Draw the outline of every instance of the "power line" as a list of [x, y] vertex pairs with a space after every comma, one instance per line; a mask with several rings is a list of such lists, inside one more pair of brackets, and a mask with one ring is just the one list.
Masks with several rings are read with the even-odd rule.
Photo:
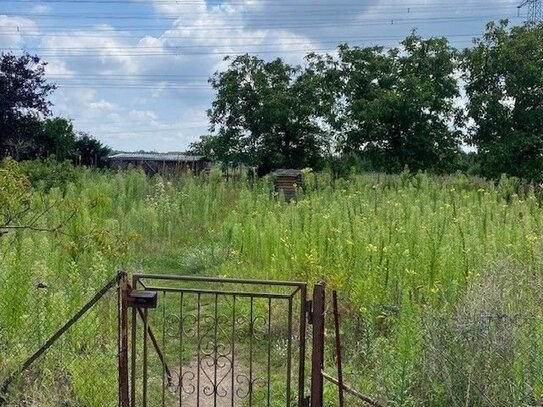
[[[53, 25], [40, 25], [39, 28], [28, 28], [24, 26], [11, 27], [7, 30], [0, 27], [0, 33], [23, 34], [27, 31], [33, 35], [39, 36], [43, 33], [63, 33], [58, 29], [63, 30], [71, 29], [77, 31], [68, 31], [70, 35], [78, 33], [84, 36], [93, 35], [83, 31], [90, 30], [95, 34], [100, 33], [109, 34], [121, 34], [121, 38], [124, 37], [123, 33], [143, 32], [147, 33], [156, 32], [173, 32], [188, 29], [192, 32], [223, 31], [229, 31], [245, 29], [245, 27], [239, 24], [234, 24], [221, 26], [217, 26], [212, 24], [203, 24], [189, 27], [180, 25], [167, 27], [122, 25], [110, 26], [105, 24], [101, 25], [79, 25], [75, 27], [61, 27], [57, 24]], [[425, 22], [432, 23], [462, 22], [471, 21], [490, 20], [500, 18], [507, 18], [514, 21], [520, 17], [516, 15], [505, 16], [503, 15], [496, 15], [492, 16], [469, 16], [450, 18], [452, 17], [442, 17], [411, 19], [383, 19], [379, 20], [371, 19], [346, 22], [338, 21], [340, 22], [323, 21], [322, 23], [310, 22], [306, 24], [299, 22], [295, 24], [274, 24], [260, 25], [249, 28], [257, 30], [280, 28], [303, 28], [305, 31], [313, 29], [317, 30], [323, 27], [329, 27], [338, 28], [338, 24], [342, 27], [350, 27], [382, 25], [387, 25], [417, 23]], [[219, 39], [225, 39], [222, 35]]]
[[526, 23], [530, 24], [534, 24], [542, 20], [543, 11], [542, 4], [542, 0], [524, 0], [518, 7], [519, 9], [528, 6], [528, 11]]
[[[160, 44], [162, 45], [138, 46], [113, 46], [91, 47], [24, 47], [25, 51], [70, 51], [79, 52], [102, 51], [122, 51], [126, 52], [144, 50], [150, 50], [171, 51], [173, 52], [194, 49], [201, 49], [205, 47], [201, 44], [189, 45], [180, 45]], [[358, 41], [375, 41], [382, 43], [385, 41], [401, 41], [403, 38], [395, 37], [360, 37], [358, 38], [351, 38], [343, 41], [331, 40], [323, 40], [319, 39], [315, 41], [310, 39], [303, 41], [298, 40], [294, 41], [286, 41], [276, 38], [276, 42], [272, 43], [260, 43], [253, 41], [246, 43], [241, 43], [236, 40], [234, 43], [220, 46], [213, 45], [207, 46], [215, 49], [220, 48], [224, 49], [228, 52], [235, 48], [251, 46], [265, 47], [290, 46], [305, 46], [315, 42], [322, 44], [336, 45], [340, 43], [346, 43]], [[476, 37], [477, 35], [456, 35], [451, 37]], [[10, 47], [0, 47], [0, 50], [10, 50]]]
[[[90, 52], [68, 53], [54, 53], [40, 52], [40, 57], [45, 58], [79, 58], [111, 57], [172, 57], [195, 56], [207, 56], [218, 55], [229, 56], [250, 54], [248, 55], [271, 54], [307, 54], [308, 52], [327, 53], [338, 51], [336, 47], [318, 48], [306, 47], [304, 48], [286, 48], [264, 49], [246, 49], [238, 50], [231, 48], [218, 51], [188, 51], [180, 49], [178, 53], [162, 52], [137, 52], [109, 53]], [[374, 46], [381, 47], [386, 50], [394, 47], [391, 46], [384, 46], [381, 44]], [[30, 51], [24, 48], [15, 50], [19, 51]], [[13, 51], [13, 48], [5, 48], [6, 51]], [[211, 45], [206, 48], [213, 48]], [[455, 42], [450, 41], [451, 44]], [[201, 45], [199, 48], [203, 48]]]
[[[314, 4], [310, 5], [296, 4], [285, 6], [271, 11], [267, 10], [266, 15], [292, 15], [293, 10], [306, 13], [310, 9], [312, 14], [318, 13], [335, 14], [343, 14], [351, 12], [365, 12], [370, 11], [374, 14], [379, 13], [389, 13], [392, 11], [403, 14], [409, 14], [435, 12], [441, 11], [445, 12], [459, 9], [472, 11], [477, 10], [485, 10], [512, 9], [513, 7], [510, 3], [506, 4], [494, 4], [490, 6], [482, 4], [477, 5], [473, 5], [468, 8], [461, 7], [457, 4], [451, 4], [449, 5], [440, 3], [439, 5], [423, 5], [398, 8], [396, 5], [380, 5], [372, 6], [371, 9], [362, 7], [358, 4], [353, 4], [341, 7], [335, 4], [330, 4], [322, 5]], [[248, 8], [239, 8], [236, 13], [253, 14], [257, 14], [261, 10]], [[122, 13], [123, 16], [134, 17], [145, 17], [152, 18], [148, 14], [142, 13]], [[45, 16], [49, 17], [52, 14], [41, 12], [25, 12], [24, 16]], [[111, 11], [89, 14], [93, 16], [108, 16], [112, 14], [117, 14]], [[230, 17], [226, 13], [223, 17]], [[179, 16], [172, 16], [169, 18], [175, 18]], [[193, 15], [199, 14], [194, 11]], [[133, 3], [137, 5], [142, 3]], [[266, 6], [275, 6], [272, 4]]]
[[[15, 52], [39, 52], [42, 58], [69, 58], [122, 57], [169, 57], [227, 55], [251, 54], [255, 55], [264, 54], [282, 54], [315, 52], [320, 53], [337, 51], [337, 45], [344, 43], [353, 46], [372, 46], [381, 47], [385, 50], [391, 49], [399, 43], [402, 38], [392, 37], [370, 37], [369, 44], [360, 44], [352, 40], [340, 42], [334, 41], [318, 41], [314, 43], [310, 40], [302, 42], [286, 42], [259, 44], [236, 44], [216, 46], [207, 45], [153, 46], [79, 47], [21, 47], [15, 48], [5, 47], [0, 50]], [[449, 44], [465, 43], [465, 40], [449, 40]], [[477, 37], [472, 34], [459, 35], [453, 35], [460, 38], [465, 37]], [[122, 74], [121, 80], [128, 80], [128, 76]], [[335, 46], [322, 47], [327, 44]], [[260, 47], [255, 49], [250, 47]], [[167, 76], [163, 79], [168, 80]]]
[[[35, 33], [29, 34], [19, 31], [4, 32], [0, 30], [0, 36], [10, 36], [18, 33], [30, 37], [45, 37], [77, 39], [78, 38], [111, 38], [110, 35], [93, 35], [89, 33], [61, 32], [54, 34]], [[338, 34], [339, 35], [326, 36], [328, 35], [319, 36], [318, 43], [322, 40], [330, 40], [335, 39], [336, 43], [356, 41], [368, 41], [401, 40], [406, 37], [390, 36], [392, 37], [374, 36], [346, 36]], [[432, 37], [458, 38], [463, 37], [469, 37], [473, 38], [482, 36], [482, 33], [464, 34], [446, 34], [436, 34]], [[247, 35], [243, 36], [236, 36], [235, 40], [237, 44], [239, 40], [250, 40], [249, 45], [254, 44], [255, 39], [255, 35]], [[168, 39], [175, 39], [179, 40], [187, 38], [186, 37], [166, 35], [162, 35], [156, 38], [163, 40]], [[282, 42], [293, 38], [292, 35], [288, 36], [278, 36], [274, 35], [273, 39]], [[123, 35], [118, 39], [141, 39], [142, 35]], [[216, 37], [206, 35], [205, 40], [224, 40], [224, 36]], [[265, 39], [271, 38], [270, 36], [266, 36]], [[103, 34], [111, 34], [108, 31]]]
[[[263, 0], [259, 1], [252, 1], [250, 5], [243, 1], [227, 1], [219, 5], [211, 6], [211, 8], [219, 8], [225, 6], [239, 7], [244, 6], [249, 8], [252, 7], [264, 6], [268, 7], [273, 6], [284, 8], [286, 7], [290, 8], [307, 7], [312, 8], [316, 6], [321, 7], [329, 7], [333, 8], [340, 7], [353, 6], [372, 7], [370, 8], [389, 7], [398, 8], [397, 3], [392, 0], [382, 0], [377, 4], [371, 0], [365, 2], [360, 0], [349, 2], [331, 2], [308, 1], [305, 3], [295, 3], [285, 4], [284, 0]], [[134, 2], [133, 0], [29, 0], [3, 0], [3, 3], [28, 4], [36, 3], [45, 4], [89, 4], [93, 5], [108, 4], [117, 4], [135, 6], [141, 5], [145, 6], [162, 5], [189, 6], [202, 5], [202, 1], [178, 0], [155, 0]], [[435, 5], [430, 5], [425, 1], [406, 1], [402, 3], [407, 7], [431, 7], [448, 6], [465, 7], [455, 1], [444, 1], [439, 3], [439, 6]], [[506, 0], [499, 0], [492, 3], [497, 5], [500, 4], [511, 5], [510, 1]]]
[[[102, 125], [126, 125], [128, 121], [131, 124], [135, 123], [152, 124], [155, 125], [160, 120], [160, 125], [165, 126], [163, 129], [169, 129], [186, 127], [184, 125], [192, 125], [199, 126], [208, 124], [208, 121], [189, 121], [183, 120], [182, 114], [177, 114], [174, 116], [163, 116], [151, 118], [134, 118], [128, 114], [123, 120], [100, 121], [99, 123], [82, 119], [68, 119], [74, 122], [77, 120], [77, 123], [81, 125], [93, 125], [97, 124]], [[177, 120], [176, 122], [168, 123], [163, 122], [163, 120]]]
[[[319, 29], [325, 27], [335, 28], [342, 27], [376, 26], [391, 25], [403, 25], [430, 24], [456, 22], [465, 22], [508, 18], [514, 20], [518, 18], [515, 14], [508, 17], [503, 15], [488, 15], [486, 16], [439, 17], [416, 18], [380, 19], [373, 18], [352, 20], [334, 20], [324, 19], [316, 21], [300, 21], [289, 24], [285, 24], [280, 22], [273, 24], [269, 23], [256, 26], [254, 30], [265, 29], [310, 28]], [[230, 25], [226, 25], [217, 27], [211, 24], [204, 25], [200, 25], [193, 27], [174, 27], [158, 29], [154, 31], [172, 31], [186, 29], [190, 29], [191, 32], [222, 31], [232, 31], [246, 28], [240, 22]], [[150, 31], [141, 27], [137, 27], [134, 31]], [[119, 31], [113, 26], [111, 32]], [[91, 26], [87, 28], [96, 30], [96, 27]], [[76, 28], [81, 30], [81, 27]], [[58, 32], [58, 25], [56, 29]]]
[[92, 52], [94, 53], [63, 53], [44, 53], [40, 52], [40, 57], [45, 58], [91, 58], [108, 56], [106, 57], [172, 57], [195, 56], [227, 55], [238, 54], [274, 54], [307, 53], [308, 51], [319, 52], [331, 52], [336, 50], [336, 48], [300, 48], [296, 49], [281, 49], [259, 50], [251, 50], [237, 51], [233, 50], [215, 51], [184, 51], [176, 54], [165, 52], [118, 53], [110, 53], [112, 54]]
[[[88, 19], [111, 20], [153, 20], [151, 21], [164, 20], [171, 21], [179, 20], [180, 16], [155, 16], [147, 14], [114, 14], [98, 13], [94, 14], [84, 13], [48, 13], [16, 12], [2, 14], [8, 17], [31, 17], [35, 19]], [[330, 12], [323, 12], [322, 15], [312, 13], [302, 16], [289, 13], [276, 14], [261, 16], [257, 19], [251, 17], [251, 22], [262, 20], [267, 22], [272, 16], [277, 17], [289, 17], [290, 20], [297, 20], [314, 22], [329, 20]], [[244, 21], [247, 16], [239, 15], [233, 16], [223, 16], [223, 20], [231, 22]], [[421, 17], [417, 19], [431, 20], [436, 19], [452, 21], [466, 17], [442, 17]], [[484, 19], [503, 18], [503, 15], [489, 15], [471, 16], [471, 18]], [[374, 20], [374, 17], [364, 18], [357, 18], [353, 16], [346, 21], [354, 20], [361, 22]], [[400, 17], [393, 19], [399, 21], [407, 21], [411, 20], [410, 18]], [[489, 8], [486, 10], [495, 10], [495, 8]], [[392, 19], [388, 18], [383, 21], [389, 21]]]
[[[142, 78], [146, 78], [152, 80], [170, 80], [174, 79], [176, 80], [199, 79], [208, 78], [208, 75], [189, 75], [167, 74], [116, 74], [107, 73], [103, 74], [84, 73], [85, 78], [93, 80], [99, 80], [104, 78], [108, 79], [117, 80], [121, 79], [130, 80]], [[46, 75], [50, 78], [55, 79], [72, 79], [75, 77], [71, 74], [62, 73], [54, 74], [55, 73]]]
[[[217, 55], [228, 56], [244, 54], [255, 55], [265, 55], [270, 54], [274, 55], [287, 54], [306, 54], [309, 52], [324, 53], [337, 51], [337, 48], [304, 48], [302, 49], [284, 49], [262, 50], [257, 50], [235, 51], [236, 50], [220, 51], [184, 52], [179, 54], [163, 53], [130, 53], [114, 54], [92, 53], [70, 54], [40, 53], [40, 57], [45, 58], [83, 58], [112, 57], [172, 57], [195, 56], [206, 56]], [[384, 49], [388, 49], [388, 47], [383, 47]]]
[[[205, 128], [209, 127], [209, 123], [196, 126], [186, 126], [174, 129], [160, 129], [140, 130], [142, 129], [135, 130], [131, 129], [125, 130], [118, 130], [110, 131], [112, 130], [103, 131], [97, 130], [97, 131], [101, 137], [108, 136], [121, 135], [140, 134], [146, 134], [153, 135], [157, 134], [179, 133], [183, 130], [192, 129], [198, 129]], [[82, 127], [92, 127], [94, 126], [84, 125]]]

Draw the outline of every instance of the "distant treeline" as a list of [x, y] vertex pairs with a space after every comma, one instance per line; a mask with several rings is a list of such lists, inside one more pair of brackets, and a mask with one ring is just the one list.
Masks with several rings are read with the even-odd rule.
[[503, 173], [535, 181], [543, 181], [543, 40], [543, 24], [509, 27], [506, 21], [488, 24], [484, 36], [475, 40], [472, 47], [462, 50], [453, 48], [446, 38], [422, 38], [414, 31], [397, 48], [340, 46], [333, 55], [307, 54], [304, 66], [292, 66], [280, 59], [267, 62], [255, 56], [245, 55], [226, 59], [231, 62], [227, 69], [214, 75], [209, 81], [217, 94], [208, 113], [211, 125], [210, 133], [192, 145], [192, 150], [227, 164], [235, 163], [256, 167], [261, 175], [279, 167], [321, 169], [327, 167], [338, 175], [353, 168], [391, 172], [399, 172], [404, 170], [446, 173], [459, 170], [495, 179]]
[[[405, 170], [444, 173], [459, 171], [495, 179], [506, 174], [532, 181], [543, 182], [543, 28], [543, 24], [509, 27], [506, 21], [488, 24], [484, 37], [475, 40], [472, 47], [462, 50], [452, 47], [446, 38], [422, 38], [414, 31], [397, 48], [340, 46], [333, 55], [307, 54], [304, 66], [293, 66], [280, 59], [267, 61], [246, 54], [228, 59], [229, 67], [209, 78], [216, 95], [209, 112], [210, 132], [191, 146], [191, 151], [227, 165], [244, 165], [257, 168], [260, 175], [277, 168], [295, 168], [330, 169], [337, 177], [354, 170], [383, 171], [393, 173]], [[53, 156], [60, 161], [69, 160], [76, 164], [103, 166], [110, 149], [90, 135], [75, 131], [71, 120], [52, 116], [49, 97], [56, 87], [45, 79], [45, 63], [38, 56], [9, 54], [0, 54], [0, 157], [8, 155], [18, 160], [41, 159]]]

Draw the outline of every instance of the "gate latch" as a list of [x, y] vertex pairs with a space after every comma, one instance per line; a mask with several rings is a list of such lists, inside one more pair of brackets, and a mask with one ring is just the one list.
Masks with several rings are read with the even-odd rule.
[[130, 307], [137, 308], [148, 308], [153, 309], [157, 307], [157, 295], [156, 291], [138, 290], [131, 290], [128, 296], [127, 302]]
[[305, 306], [307, 316], [308, 324], [311, 325], [313, 324], [313, 301], [311, 300], [307, 300]]

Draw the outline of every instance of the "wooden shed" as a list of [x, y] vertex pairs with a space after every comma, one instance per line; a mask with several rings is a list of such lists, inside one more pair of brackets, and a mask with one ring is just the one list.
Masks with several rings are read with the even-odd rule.
[[108, 157], [110, 163], [110, 167], [114, 169], [121, 170], [132, 168], [141, 168], [148, 175], [176, 176], [188, 172], [198, 174], [209, 167], [209, 162], [202, 156], [194, 156], [179, 154], [138, 153], [120, 153]]
[[301, 170], [293, 169], [278, 169], [271, 174], [274, 176], [275, 182], [275, 191], [283, 194], [286, 200], [289, 201], [295, 199], [297, 195], [297, 188], [301, 187], [303, 180], [303, 174]]

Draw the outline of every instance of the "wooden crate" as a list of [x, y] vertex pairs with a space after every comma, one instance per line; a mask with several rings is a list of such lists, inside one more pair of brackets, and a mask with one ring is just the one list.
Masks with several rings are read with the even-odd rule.
[[296, 199], [297, 194], [297, 190], [301, 187], [303, 180], [303, 175], [301, 170], [289, 169], [280, 169], [273, 172], [272, 174], [275, 180], [275, 191], [278, 193], [282, 193], [287, 201], [292, 201], [290, 200]]

